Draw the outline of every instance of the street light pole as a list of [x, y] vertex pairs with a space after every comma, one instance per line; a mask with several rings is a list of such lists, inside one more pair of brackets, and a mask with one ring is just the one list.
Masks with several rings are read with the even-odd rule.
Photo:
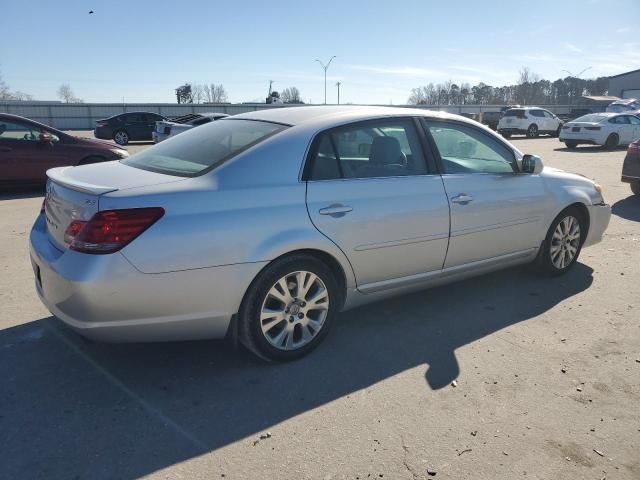
[[336, 81], [337, 91], [337, 103], [339, 106], [340, 102], [340, 89], [341, 83], [339, 80], [337, 83]]
[[327, 63], [326, 66], [321, 60], [317, 59], [316, 60], [322, 67], [324, 71], [324, 103], [326, 106], [326, 98], [327, 100], [326, 91], [326, 82], [327, 70], [330, 65], [332, 61], [337, 56], [333, 55]]

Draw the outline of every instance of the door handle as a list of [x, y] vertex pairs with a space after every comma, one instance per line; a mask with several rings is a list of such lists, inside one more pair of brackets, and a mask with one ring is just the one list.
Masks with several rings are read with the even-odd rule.
[[473, 201], [473, 197], [465, 194], [460, 194], [455, 197], [452, 197], [451, 200], [454, 203], [465, 205]]
[[347, 213], [351, 212], [353, 209], [352, 207], [340, 204], [333, 204], [329, 206], [319, 210], [319, 214], [324, 215], [329, 215], [336, 218], [344, 216]]

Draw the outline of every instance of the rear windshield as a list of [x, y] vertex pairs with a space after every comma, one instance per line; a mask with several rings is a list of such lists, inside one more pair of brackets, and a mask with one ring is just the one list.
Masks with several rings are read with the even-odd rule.
[[286, 128], [286, 126], [262, 121], [244, 120], [230, 120], [215, 121], [187, 131], [121, 161], [126, 165], [159, 173], [187, 177], [196, 176], [232, 157], [272, 135]]
[[514, 117], [512, 116], [519, 117], [523, 117], [525, 113], [526, 112], [522, 109], [509, 109], [511, 110], [507, 110], [504, 114], [505, 117]]
[[589, 114], [575, 119], [573, 122], [583, 122], [598, 123], [604, 120], [609, 117], [605, 116], [596, 114]]

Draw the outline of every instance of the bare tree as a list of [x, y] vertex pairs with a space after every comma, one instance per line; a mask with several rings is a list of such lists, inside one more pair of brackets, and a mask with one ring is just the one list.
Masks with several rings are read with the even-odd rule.
[[75, 96], [69, 84], [62, 84], [57, 91], [58, 97], [66, 103], [83, 103], [82, 99]]
[[0, 100], [21, 100], [25, 101], [34, 99], [31, 95], [18, 91], [12, 92], [9, 87], [7, 83], [4, 81], [0, 71]]
[[204, 95], [207, 103], [227, 103], [228, 99], [226, 91], [222, 84], [217, 85], [213, 83], [209, 85], [204, 85]]
[[298, 88], [294, 86], [295, 87], [286, 88], [280, 93], [280, 98], [283, 103], [292, 104], [299, 104], [304, 103], [301, 98], [301, 94]]
[[205, 91], [205, 86], [198, 84], [191, 84], [191, 93], [192, 103], [200, 104], [204, 102], [206, 98]]

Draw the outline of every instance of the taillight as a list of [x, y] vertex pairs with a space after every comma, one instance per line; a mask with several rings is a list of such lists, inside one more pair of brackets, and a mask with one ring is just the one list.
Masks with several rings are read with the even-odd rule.
[[568, 125], [565, 125], [561, 128], [564, 130], [565, 130], [572, 128]]
[[629, 144], [628, 148], [628, 152], [631, 153], [631, 152], [635, 153], [640, 152], [640, 141], [636, 141]]
[[96, 127], [104, 127], [108, 124], [105, 122], [96, 122]]
[[99, 211], [88, 221], [72, 221], [65, 232], [64, 241], [69, 244], [69, 248], [84, 253], [106, 254], [118, 251], [136, 238], [163, 216], [165, 212], [163, 208], [158, 207], [142, 208]]
[[585, 130], [589, 130], [596, 131], [601, 130], [601, 127], [599, 126], [587, 126], [586, 125]]

